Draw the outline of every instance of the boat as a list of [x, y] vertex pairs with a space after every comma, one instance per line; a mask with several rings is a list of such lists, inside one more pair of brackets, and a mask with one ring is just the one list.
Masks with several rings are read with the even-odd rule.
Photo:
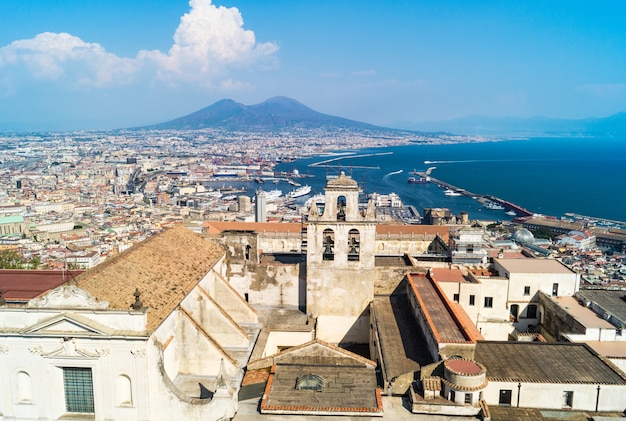
[[445, 195], [450, 196], [460, 196], [463, 195], [459, 192], [454, 190], [448, 189], [447, 188], [444, 192]]
[[276, 189], [272, 190], [265, 192], [266, 200], [266, 202], [272, 201], [277, 199], [283, 195], [283, 192], [279, 189]]
[[311, 192], [311, 186], [305, 185], [300, 187], [299, 187], [289, 192], [287, 195], [290, 198], [295, 198], [307, 195]]
[[491, 210], [504, 210], [505, 208], [501, 205], [497, 203], [493, 202], [486, 202], [484, 205], [485, 208]]
[[426, 178], [422, 177], [416, 178], [418, 177], [410, 177], [407, 179], [407, 183], [412, 184], [423, 184], [427, 183], [427, 182]]
[[511, 210], [504, 213], [508, 214], [506, 215], [513, 216], [517, 216], [517, 213], [514, 211]]

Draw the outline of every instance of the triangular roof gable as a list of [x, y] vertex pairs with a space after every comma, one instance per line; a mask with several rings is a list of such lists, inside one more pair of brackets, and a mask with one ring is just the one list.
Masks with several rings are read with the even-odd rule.
[[97, 323], [80, 316], [70, 313], [63, 313], [49, 318], [20, 331], [22, 335], [62, 335], [70, 333], [74, 336], [107, 336], [111, 335], [111, 330]]
[[375, 368], [377, 364], [373, 361], [344, 349], [318, 339], [291, 348], [249, 364], [256, 368], [263, 367], [269, 367], [275, 364], [328, 365], [331, 361], [335, 365]]

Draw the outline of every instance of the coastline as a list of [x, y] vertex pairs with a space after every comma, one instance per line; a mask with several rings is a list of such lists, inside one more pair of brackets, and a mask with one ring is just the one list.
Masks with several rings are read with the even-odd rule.
[[[389, 173], [400, 170], [407, 172], [426, 170], [425, 160], [441, 162], [431, 176], [462, 189], [476, 192], [476, 196], [491, 196], [513, 203], [536, 214], [549, 215], [559, 218], [569, 213], [584, 215], [595, 215], [593, 219], [612, 221], [626, 221], [626, 198], [615, 194], [614, 186], [626, 185], [626, 143], [615, 139], [595, 139], [591, 143], [589, 138], [551, 138], [543, 137], [534, 139], [501, 139], [497, 141], [443, 145], [412, 143], [408, 145], [337, 150], [332, 153], [342, 153], [342, 159], [329, 166], [308, 167], [324, 155], [318, 154], [297, 159], [293, 162], [279, 164], [275, 169], [289, 172], [296, 168], [303, 174], [313, 174], [316, 179], [324, 179], [325, 174], [343, 170], [363, 185], [366, 193], [377, 192], [383, 194], [395, 192], [406, 202], [415, 206], [421, 211], [425, 207], [448, 207], [454, 212], [458, 210], [481, 211], [470, 203], [465, 202], [471, 209], [459, 209], [464, 205], [456, 198], [437, 198], [433, 192], [414, 184], [411, 189], [406, 186], [406, 178], [401, 175], [392, 175], [382, 182], [382, 178]], [[358, 166], [379, 166], [379, 170], [358, 169], [352, 157], [357, 154], [393, 152], [390, 156], [377, 156], [375, 164], [365, 158], [358, 162]], [[477, 216], [484, 218], [482, 212]]]

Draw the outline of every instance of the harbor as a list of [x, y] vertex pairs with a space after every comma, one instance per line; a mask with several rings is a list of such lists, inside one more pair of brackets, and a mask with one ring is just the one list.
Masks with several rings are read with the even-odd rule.
[[[426, 179], [440, 187], [445, 189], [445, 194], [451, 196], [460, 195], [472, 198], [483, 204], [488, 209], [502, 209], [508, 212], [514, 212], [516, 217], [521, 217], [532, 216], [534, 213], [518, 205], [506, 200], [494, 196], [475, 193], [451, 184], [436, 178], [432, 177], [430, 170], [425, 172], [414, 171], [414, 174], [423, 179]], [[494, 204], [499, 207], [493, 207]]]

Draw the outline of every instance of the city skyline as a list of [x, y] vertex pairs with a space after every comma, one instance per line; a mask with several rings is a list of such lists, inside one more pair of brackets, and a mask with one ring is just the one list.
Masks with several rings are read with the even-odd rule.
[[529, 117], [538, 115], [562, 118], [602, 117], [626, 110], [626, 57], [622, 54], [626, 33], [620, 22], [626, 5], [607, 1], [590, 7], [585, 3], [515, 4], [491, 2], [471, 6], [458, 1], [414, 3], [401, 1], [368, 3], [366, 7], [356, 1], [303, 3], [277, 2], [182, 0], [156, 4], [138, 0], [71, 3], [64, 1], [34, 0], [2, 3], [0, 9], [4, 22], [0, 31], [0, 129], [15, 126], [37, 129], [111, 129], [157, 123], [185, 115], [227, 97], [250, 106], [276, 95], [289, 96], [320, 112], [384, 126], [408, 122], [443, 120], [473, 115]]

